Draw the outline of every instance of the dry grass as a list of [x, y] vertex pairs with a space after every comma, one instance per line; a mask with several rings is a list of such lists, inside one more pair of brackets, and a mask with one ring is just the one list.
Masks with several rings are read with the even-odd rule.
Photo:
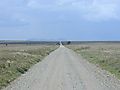
[[7, 86], [10, 82], [14, 80], [19, 76], [22, 74], [23, 74], [33, 65], [40, 61], [51, 52], [57, 48], [57, 46], [48, 45], [44, 46], [46, 45], [33, 45], [29, 46], [25, 45], [12, 45], [8, 46], [0, 46], [0, 89], [3, 89], [1, 88]]
[[92, 63], [96, 64], [96, 65], [101, 67], [101, 68], [106, 70], [110, 72], [115, 75], [120, 79], [120, 44], [114, 43], [109, 44], [105, 43], [97, 43], [99, 44], [95, 43], [97, 44], [86, 44], [76, 45], [66, 46], [72, 49], [76, 52], [80, 54], [86, 59], [90, 61]]

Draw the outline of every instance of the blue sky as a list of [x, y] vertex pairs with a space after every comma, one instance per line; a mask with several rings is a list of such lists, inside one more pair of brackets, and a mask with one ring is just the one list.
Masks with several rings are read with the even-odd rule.
[[36, 40], [86, 40], [120, 40], [120, 0], [0, 0], [0, 39], [3, 40]]

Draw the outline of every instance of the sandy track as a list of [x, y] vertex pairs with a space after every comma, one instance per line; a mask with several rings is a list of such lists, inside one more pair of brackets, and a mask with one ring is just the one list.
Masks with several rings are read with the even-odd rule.
[[85, 60], [82, 59], [81, 56], [79, 56], [71, 50], [68, 49], [63, 46], [62, 46], [48, 56], [41, 62], [32, 67], [27, 73], [23, 75], [19, 78], [13, 82], [11, 83], [12, 84], [3, 90], [120, 90], [120, 81], [118, 80], [114, 77], [109, 74], [105, 71], [102, 70], [94, 65], [91, 64]]

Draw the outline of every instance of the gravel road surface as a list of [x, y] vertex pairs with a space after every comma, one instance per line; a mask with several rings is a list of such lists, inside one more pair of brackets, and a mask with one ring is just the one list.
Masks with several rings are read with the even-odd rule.
[[102, 70], [94, 65], [89, 63], [88, 61], [84, 60], [81, 56], [76, 54], [76, 53], [69, 49], [61, 45], [60, 48], [59, 48], [53, 52], [48, 56], [41, 62], [40, 62], [34, 66], [25, 74], [20, 77], [14, 81], [6, 88], [3, 90], [120, 90], [120, 81], [106, 71]]

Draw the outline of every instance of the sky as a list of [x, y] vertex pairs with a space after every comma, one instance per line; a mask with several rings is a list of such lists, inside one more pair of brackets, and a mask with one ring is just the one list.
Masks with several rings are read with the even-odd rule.
[[95, 41], [93, 40], [102, 41], [112, 41], [116, 40], [116, 41], [120, 40], [120, 0], [0, 0], [0, 40], [72, 40]]

